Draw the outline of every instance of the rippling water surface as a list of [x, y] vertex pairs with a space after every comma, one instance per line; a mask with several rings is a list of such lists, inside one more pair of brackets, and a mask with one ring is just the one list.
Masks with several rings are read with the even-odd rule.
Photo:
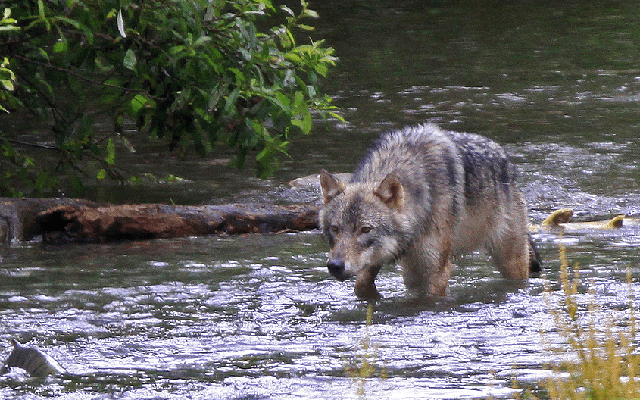
[[[42, 349], [67, 369], [68, 374], [44, 381], [29, 379], [17, 369], [0, 378], [1, 399], [314, 399], [409, 399], [514, 398], [522, 387], [544, 397], [540, 382], [552, 374], [550, 363], [566, 356], [548, 349], [565, 346], [551, 315], [562, 297], [558, 281], [559, 247], [566, 246], [569, 263], [579, 269], [581, 304], [591, 302], [584, 293], [591, 291], [604, 314], [623, 330], [628, 322], [629, 289], [638, 297], [640, 231], [629, 226], [619, 230], [533, 235], [545, 261], [543, 276], [516, 287], [501, 279], [481, 254], [462, 257], [452, 278], [449, 297], [424, 302], [405, 292], [399, 270], [389, 266], [381, 271], [377, 284], [385, 299], [374, 307], [371, 324], [367, 324], [367, 306], [354, 298], [353, 283], [331, 280], [324, 265], [327, 248], [318, 233], [187, 238], [110, 244], [50, 247], [36, 242], [0, 247], [0, 358], [7, 356], [12, 337]], [[239, 172], [202, 160], [179, 161], [151, 154], [143, 162], [131, 160], [131, 169], [165, 169], [187, 180], [155, 188], [94, 188], [95, 198], [117, 202], [158, 201], [185, 203], [264, 202], [287, 203], [318, 202], [318, 191], [289, 189], [285, 181], [326, 168], [337, 172], [350, 171], [372, 140], [387, 129], [429, 120], [451, 129], [479, 132], [502, 142], [521, 169], [521, 183], [535, 224], [559, 207], [571, 207], [582, 220], [640, 214], [640, 187], [638, 180], [640, 74], [637, 38], [639, 16], [633, 1], [604, 9], [577, 3], [549, 6], [522, 3], [518, 10], [509, 5], [476, 8], [419, 1], [348, 1], [330, 6], [320, 6], [319, 35], [335, 46], [342, 61], [325, 86], [349, 122], [319, 123], [314, 134], [293, 142], [292, 157], [272, 182], [251, 179], [252, 170]], [[634, 283], [625, 283], [628, 268]]]
[[[404, 289], [399, 271], [391, 267], [382, 271], [378, 287], [387, 299], [375, 306], [371, 326], [366, 324], [366, 305], [355, 300], [351, 284], [331, 280], [323, 267], [326, 247], [317, 233], [195, 238], [73, 247], [44, 247], [38, 244], [3, 250], [2, 279], [4, 283], [0, 295], [1, 341], [18, 338], [46, 351], [68, 370], [69, 374], [42, 382], [26, 378], [15, 371], [0, 379], [0, 394], [5, 398], [43, 398], [61, 394], [66, 398], [240, 398], [443, 398], [511, 397], [516, 393], [513, 382], [535, 391], [541, 379], [550, 375], [549, 362], [557, 357], [545, 342], [563, 343], [555, 335], [549, 307], [559, 301], [555, 253], [559, 240], [550, 234], [537, 237], [547, 262], [544, 275], [521, 288], [504, 282], [478, 255], [464, 257], [452, 280], [450, 297], [427, 302], [412, 298]], [[620, 324], [626, 320], [627, 288], [624, 268], [631, 266], [637, 280], [637, 244], [624, 242], [623, 236], [575, 235], [564, 237], [571, 259], [580, 262], [583, 281], [598, 294], [598, 300]], [[365, 359], [374, 367], [367, 379], [358, 378]]]

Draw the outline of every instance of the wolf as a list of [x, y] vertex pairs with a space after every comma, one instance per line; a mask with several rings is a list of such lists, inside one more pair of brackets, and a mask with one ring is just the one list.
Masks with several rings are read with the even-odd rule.
[[433, 124], [424, 124], [385, 133], [373, 145], [347, 182], [342, 181], [325, 170], [321, 170], [320, 181], [324, 202], [319, 212], [319, 226], [330, 247], [327, 265], [329, 273], [339, 280], [355, 277], [355, 295], [362, 300], [374, 301], [382, 297], [375, 287], [375, 278], [383, 265], [397, 262], [401, 265], [404, 283], [407, 288], [420, 294], [445, 296], [452, 268], [451, 257], [484, 248], [504, 278], [526, 281], [530, 272], [540, 272], [539, 256], [528, 233], [527, 207], [516, 183], [516, 169], [501, 146], [489, 139], [478, 135], [444, 130]]

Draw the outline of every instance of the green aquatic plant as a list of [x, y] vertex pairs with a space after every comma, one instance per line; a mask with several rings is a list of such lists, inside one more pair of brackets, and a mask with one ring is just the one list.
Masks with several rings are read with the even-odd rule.
[[374, 304], [369, 302], [367, 309], [366, 320], [363, 338], [361, 339], [359, 348], [352, 361], [348, 363], [345, 369], [348, 375], [352, 380], [356, 389], [356, 394], [363, 399], [367, 399], [367, 391], [366, 387], [368, 382], [373, 378], [386, 379], [386, 373], [384, 369], [376, 364], [379, 361], [378, 346], [372, 345], [370, 328], [373, 320]]
[[[562, 296], [560, 304], [551, 307], [555, 327], [568, 346], [568, 354], [565, 360], [554, 365], [555, 377], [547, 380], [544, 385], [551, 399], [640, 399], [640, 379], [639, 372], [640, 355], [636, 354], [633, 342], [637, 330], [634, 308], [631, 271], [627, 269], [628, 299], [628, 323], [621, 325], [619, 321], [615, 321], [598, 305], [593, 289], [587, 292], [588, 301], [586, 305], [578, 302], [579, 277], [577, 264], [570, 268], [567, 260], [566, 247], [560, 246], [560, 281], [562, 289]], [[554, 350], [565, 353], [567, 348]]]

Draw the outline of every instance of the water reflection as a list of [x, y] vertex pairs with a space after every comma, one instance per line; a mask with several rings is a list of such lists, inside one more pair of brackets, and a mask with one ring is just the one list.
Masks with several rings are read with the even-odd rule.
[[[330, 279], [323, 266], [325, 246], [318, 234], [183, 239], [149, 242], [44, 249], [38, 245], [20, 250], [21, 256], [11, 261], [4, 257], [0, 272], [5, 283], [0, 294], [0, 306], [3, 323], [0, 341], [16, 337], [42, 347], [72, 374], [39, 386], [19, 377], [0, 377], [0, 391], [6, 399], [44, 389], [78, 395], [77, 389], [98, 393], [116, 390], [130, 397], [160, 395], [176, 399], [188, 393], [202, 399], [215, 393], [237, 399], [244, 396], [288, 398], [357, 398], [353, 375], [349, 372], [366, 334], [376, 350], [375, 366], [388, 378], [370, 378], [363, 387], [376, 398], [405, 396], [439, 398], [471, 398], [514, 395], [508, 381], [522, 369], [522, 378], [544, 375], [549, 356], [542, 344], [541, 331], [555, 331], [543, 293], [547, 281], [556, 292], [553, 239], [541, 247], [547, 262], [546, 276], [521, 287], [505, 285], [480, 255], [463, 258], [453, 278], [450, 296], [434, 301], [413, 298], [405, 292], [399, 271], [389, 267], [380, 274], [379, 289], [387, 298], [376, 307], [372, 326], [365, 328], [366, 305], [355, 300], [351, 282], [342, 283]], [[637, 260], [634, 247], [617, 247], [617, 261], [593, 251], [604, 242], [593, 236], [570, 245], [571, 258], [580, 261], [582, 274], [601, 300], [624, 320], [627, 301], [623, 270], [614, 266]], [[46, 267], [29, 269], [22, 262], [31, 259], [47, 263]], [[24, 286], [24, 278], [40, 282], [44, 274], [49, 285]], [[100, 280], [88, 280], [81, 270], [88, 270]], [[17, 272], [30, 269], [30, 277]]]

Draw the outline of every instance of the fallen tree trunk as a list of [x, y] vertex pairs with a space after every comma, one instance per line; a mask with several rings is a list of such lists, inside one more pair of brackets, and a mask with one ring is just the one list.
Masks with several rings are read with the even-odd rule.
[[120, 205], [96, 207], [88, 206], [61, 205], [40, 213], [37, 220], [43, 231], [43, 241], [48, 242], [68, 241], [85, 242], [99, 242], [119, 240], [165, 238], [214, 234], [268, 233], [274, 232], [311, 230], [317, 228], [317, 206], [307, 205], [279, 206], [274, 205], [262, 206], [239, 205], [201, 206], [177, 206], [157, 204]]
[[310, 205], [293, 205], [289, 206], [267, 205], [223, 205], [189, 206], [154, 204], [132, 205], [104, 205], [76, 199], [53, 199], [0, 199], [0, 243], [31, 240], [41, 235], [44, 242], [49, 243], [72, 242], [102, 242], [122, 240], [163, 238], [215, 234], [263, 233], [311, 230], [317, 228], [317, 218], [318, 206]]

